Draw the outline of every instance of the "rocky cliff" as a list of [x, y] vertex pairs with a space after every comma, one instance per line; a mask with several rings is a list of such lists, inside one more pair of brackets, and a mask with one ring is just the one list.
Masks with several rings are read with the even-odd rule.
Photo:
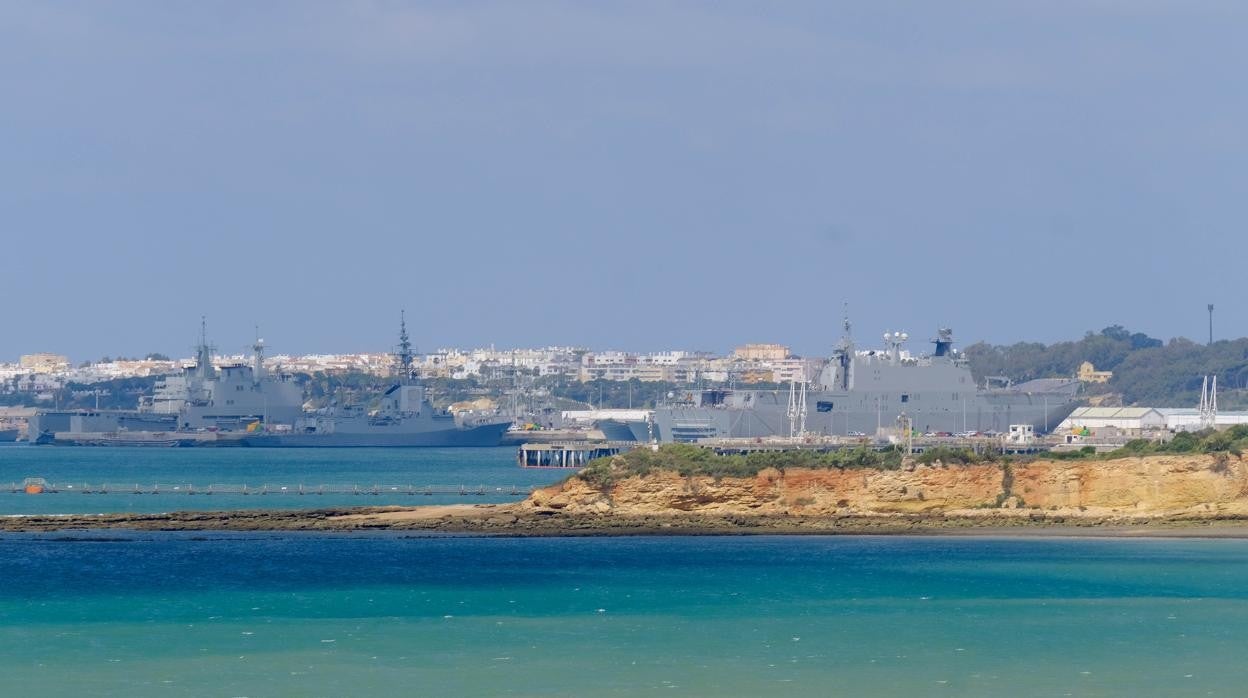
[[1075, 517], [1239, 516], [1248, 514], [1248, 462], [1236, 456], [1224, 454], [1158, 455], [1107, 460], [1037, 460], [1025, 463], [956, 465], [906, 463], [901, 469], [765, 469], [753, 477], [684, 476], [671, 471], [657, 471], [598, 485], [578, 476], [533, 494], [523, 506], [531, 511], [575, 514], [614, 514], [633, 516], [692, 513], [717, 515], [828, 516], [888, 514], [938, 514], [958, 516], [1029, 516], [1038, 511]]

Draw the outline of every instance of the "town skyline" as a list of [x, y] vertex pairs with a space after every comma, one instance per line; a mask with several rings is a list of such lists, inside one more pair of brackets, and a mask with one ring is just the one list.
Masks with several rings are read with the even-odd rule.
[[[618, 351], [634, 353], [671, 352], [729, 353], [735, 348], [749, 344], [781, 344], [799, 356], [827, 356], [842, 339], [844, 317], [829, 318], [826, 340], [808, 346], [779, 337], [748, 336], [714, 346], [709, 342], [692, 345], [635, 340], [614, 345], [596, 345], [572, 341], [552, 341], [526, 345], [518, 342], [496, 341], [462, 344], [424, 340], [420, 325], [411, 322], [406, 325], [413, 344], [422, 354], [449, 350], [470, 351], [485, 349], [518, 350], [569, 347], [590, 351]], [[235, 323], [223, 323], [225, 329], [220, 331], [203, 315], [210, 344], [222, 355], [235, 356], [249, 353], [257, 338], [263, 339], [270, 351], [289, 356], [393, 353], [397, 344], [398, 320], [385, 332], [377, 328], [370, 330], [367, 340], [345, 342], [339, 339], [318, 347], [292, 347], [272, 338], [263, 325], [255, 324], [239, 328]], [[153, 346], [139, 346], [137, 342], [109, 345], [93, 341], [94, 349], [85, 351], [49, 346], [32, 340], [16, 341], [10, 336], [9, 343], [15, 345], [11, 351], [0, 351], [0, 363], [14, 363], [23, 354], [49, 353], [70, 356], [74, 364], [109, 357], [141, 358], [155, 353], [175, 358], [192, 356], [204, 327], [197, 324], [185, 342], [159, 341]], [[884, 324], [863, 327], [850, 314], [849, 318], [854, 342], [861, 347], [883, 346], [882, 335], [886, 332], [906, 332], [909, 336], [908, 348], [915, 353], [923, 353], [929, 341], [944, 324], [918, 328]], [[953, 326], [956, 345], [963, 348], [979, 342], [1003, 346], [1023, 342], [1051, 343], [1076, 340], [1089, 333], [1095, 333], [1106, 327], [1126, 325], [1118, 322], [1106, 321], [1096, 327], [1088, 327], [1071, 336], [1046, 338], [1030, 337], [1003, 337], [999, 340], [966, 337]], [[1205, 343], [1209, 317], [1203, 305], [1199, 309], [1201, 323], [1193, 322], [1196, 332], [1168, 336], [1131, 326], [1127, 327], [1167, 342], [1175, 338]], [[1212, 330], [1213, 340], [1239, 338], [1235, 328], [1224, 334], [1216, 320]], [[117, 334], [128, 338], [127, 327], [121, 327]]]

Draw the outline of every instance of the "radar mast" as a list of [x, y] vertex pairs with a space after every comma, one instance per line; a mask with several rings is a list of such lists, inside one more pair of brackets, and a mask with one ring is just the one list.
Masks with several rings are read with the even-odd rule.
[[407, 382], [411, 380], [414, 372], [413, 368], [414, 356], [411, 342], [406, 328], [405, 315], [405, 310], [401, 310], [401, 316], [399, 340], [395, 357], [396, 363], [396, 370], [402, 382]]
[[848, 392], [851, 388], [852, 383], [851, 374], [853, 365], [854, 349], [852, 337], [852, 326], [849, 317], [847, 301], [843, 306], [843, 335], [833, 356], [836, 366], [836, 389]]
[[253, 354], [253, 380], [257, 383], [264, 379], [264, 359], [265, 345], [264, 340], [260, 335], [259, 325], [255, 325], [255, 331], [256, 339], [252, 346]]
[[196, 362], [197, 360], [196, 372], [199, 377], [205, 379], [210, 379], [215, 377], [215, 371], [212, 360], [216, 347], [208, 343], [206, 328], [206, 316], [201, 316], [201, 333], [198, 345], [196, 347]]

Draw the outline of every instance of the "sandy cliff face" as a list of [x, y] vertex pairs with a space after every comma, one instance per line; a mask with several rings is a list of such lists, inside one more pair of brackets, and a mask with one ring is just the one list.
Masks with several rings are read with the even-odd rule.
[[1235, 456], [1202, 454], [1131, 458], [1103, 461], [1064, 461], [1042, 460], [1007, 467], [997, 464], [965, 465], [913, 465], [895, 471], [859, 470], [767, 469], [752, 478], [685, 477], [671, 472], [631, 477], [602, 489], [574, 476], [563, 484], [537, 491], [524, 505], [537, 510], [634, 515], [691, 512], [712, 514], [825, 515], [850, 514], [941, 513], [964, 515], [1042, 510], [1074, 516], [1133, 515], [1151, 516], [1190, 513], [1248, 514], [1248, 463]]

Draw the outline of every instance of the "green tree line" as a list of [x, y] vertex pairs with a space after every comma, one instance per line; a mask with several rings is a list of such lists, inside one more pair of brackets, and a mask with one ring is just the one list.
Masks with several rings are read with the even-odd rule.
[[1218, 375], [1220, 407], [1248, 406], [1248, 338], [1218, 341], [1211, 344], [1200, 344], [1184, 338], [1175, 338], [1167, 342], [1115, 325], [1096, 333], [1089, 332], [1080, 340], [1049, 344], [1022, 342], [1010, 345], [991, 345], [981, 342], [966, 347], [964, 353], [977, 382], [989, 376], [1004, 376], [1018, 382], [1035, 378], [1075, 376], [1082, 361], [1091, 361], [1098, 370], [1114, 371], [1108, 384], [1087, 386], [1089, 392], [1116, 392], [1121, 394], [1124, 404], [1159, 406], [1193, 406], [1198, 402], [1203, 376]]

